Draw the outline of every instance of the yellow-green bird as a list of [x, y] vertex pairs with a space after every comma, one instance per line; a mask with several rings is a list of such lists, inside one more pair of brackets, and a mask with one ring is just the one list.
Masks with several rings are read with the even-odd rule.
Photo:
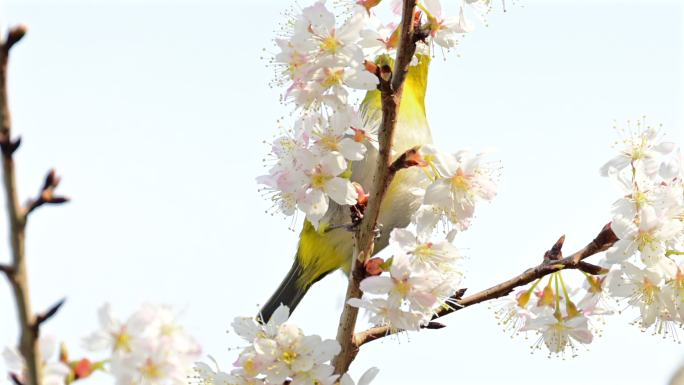
[[[290, 270], [280, 285], [261, 310], [260, 317], [264, 322], [268, 321], [275, 310], [282, 304], [293, 310], [313, 284], [338, 268], [348, 271], [351, 264], [353, 243], [351, 232], [343, 228], [323, 232], [315, 229], [311, 223], [305, 220], [301, 233], [295, 260]], [[418, 64], [410, 67], [405, 82], [394, 135], [393, 152], [395, 157], [415, 146], [432, 143], [431, 132], [426, 118], [425, 105], [425, 94], [427, 85], [430, 56], [417, 54]], [[392, 229], [406, 227], [410, 222], [411, 216], [421, 203], [418, 196], [412, 191], [422, 180], [422, 171], [416, 168], [400, 170], [394, 178], [386, 194], [380, 210], [378, 222], [381, 226], [381, 233], [375, 244], [375, 252], [382, 250], [389, 243], [389, 235]], [[367, 189], [371, 185], [378, 153], [374, 147], [368, 145], [368, 150], [364, 159], [356, 162], [352, 165], [352, 180], [359, 183]], [[379, 91], [375, 90], [368, 92], [361, 105], [362, 118], [366, 127], [379, 126], [381, 119], [381, 100]], [[332, 203], [326, 216], [330, 225], [348, 223], [350, 215], [348, 208]]]

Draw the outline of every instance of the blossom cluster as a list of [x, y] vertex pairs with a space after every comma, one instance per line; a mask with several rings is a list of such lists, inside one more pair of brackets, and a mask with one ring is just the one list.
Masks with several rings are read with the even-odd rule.
[[625, 300], [628, 305], [638, 308], [640, 312], [638, 323], [642, 329], [653, 328], [654, 333], [671, 334], [676, 338], [675, 328], [684, 322], [684, 261], [681, 257], [684, 253], [684, 167], [681, 152], [674, 143], [665, 141], [659, 129], [647, 126], [643, 120], [638, 120], [635, 127], [629, 127], [625, 134], [625, 139], [619, 143], [619, 154], [604, 165], [601, 169], [602, 174], [616, 180], [624, 195], [613, 204], [612, 229], [620, 240], [606, 254], [606, 265], [611, 267], [608, 289], [611, 295]]
[[665, 141], [659, 129], [647, 126], [641, 119], [624, 131], [624, 140], [618, 143], [618, 154], [600, 168], [601, 174], [616, 181], [623, 195], [613, 204], [610, 228], [618, 239], [606, 253], [605, 259], [600, 262], [607, 274], [591, 275], [584, 273], [585, 282], [582, 289], [574, 289], [565, 283], [561, 271], [550, 275], [545, 287], [540, 290], [541, 278], [529, 288], [517, 291], [514, 295], [502, 299], [495, 314], [505, 330], [515, 333], [532, 331], [540, 335], [535, 347], [540, 347], [542, 342], [553, 353], [562, 355], [568, 350], [575, 351], [578, 344], [590, 344], [603, 316], [613, 313], [613, 301], [626, 302], [626, 307], [636, 307], [640, 313], [637, 322], [642, 329], [652, 329], [655, 334], [670, 335], [678, 341], [676, 330], [684, 321], [684, 252], [684, 168], [681, 152], [674, 143]]
[[271, 152], [276, 160], [268, 175], [259, 177], [257, 181], [266, 187], [262, 190], [270, 196], [279, 211], [287, 215], [294, 215], [297, 209], [304, 212], [308, 221], [317, 226], [328, 210], [331, 200], [340, 205], [352, 205], [357, 202], [358, 192], [350, 180], [351, 162], [363, 159], [367, 149], [366, 145], [377, 143], [377, 135], [373, 132], [363, 130], [356, 111], [339, 109], [328, 117], [313, 111], [308, 113], [300, 119], [292, 130], [274, 140]]
[[[63, 385], [87, 378], [95, 371], [103, 370], [114, 376], [116, 384], [123, 385], [139, 384], [144, 385], [184, 385], [192, 371], [192, 364], [200, 352], [199, 346], [176, 321], [176, 315], [170, 307], [158, 305], [144, 305], [124, 322], [114, 317], [109, 304], [105, 304], [98, 311], [100, 328], [83, 339], [83, 347], [92, 352], [106, 351], [107, 355], [99, 360], [84, 358], [71, 361], [66, 345], [62, 343], [57, 356], [57, 342], [54, 337], [41, 335], [39, 340], [43, 374], [42, 383], [46, 385]], [[25, 383], [26, 365], [24, 358], [16, 348], [5, 347], [2, 355], [11, 375], [20, 383]]]
[[[352, 298], [347, 302], [351, 305], [368, 309], [371, 313], [371, 323], [386, 325], [393, 329], [417, 330], [426, 325], [440, 308], [449, 304], [453, 295], [461, 283], [463, 273], [459, 263], [462, 259], [457, 249], [452, 243], [458, 231], [467, 229], [474, 214], [476, 203], [481, 200], [491, 200], [495, 194], [494, 170], [483, 161], [485, 154], [475, 154], [469, 151], [460, 151], [455, 154], [442, 153], [433, 146], [427, 145], [420, 149], [420, 162], [425, 176], [424, 189], [416, 186], [415, 193], [423, 198], [421, 206], [414, 214], [412, 228], [394, 229], [390, 235], [390, 247], [395, 254], [377, 267], [390, 274], [367, 277], [360, 284], [362, 291], [367, 294], [365, 299]], [[451, 228], [444, 237], [438, 235], [438, 223], [445, 223], [447, 229]]]
[[124, 385], [134, 384], [159, 385], [186, 384], [188, 375], [192, 374], [192, 365], [200, 351], [199, 346], [177, 321], [177, 316], [170, 307], [159, 305], [144, 305], [124, 322], [114, 316], [108, 303], [100, 308], [98, 313], [100, 328], [84, 338], [83, 343], [84, 347], [93, 352], [106, 352], [109, 372], [115, 377], [117, 384]]
[[[354, 383], [348, 375], [341, 376], [333, 374], [334, 368], [329, 363], [341, 350], [339, 343], [334, 340], [323, 340], [318, 335], [305, 335], [301, 329], [294, 325], [286, 322], [289, 316], [289, 307], [281, 305], [273, 314], [267, 323], [263, 324], [250, 317], [236, 317], [231, 326], [237, 334], [249, 344], [242, 349], [230, 372], [221, 371], [217, 363], [215, 370], [211, 365], [201, 362], [195, 363], [195, 374], [193, 378], [197, 383], [205, 385], [279, 385], [285, 383], [296, 385], [353, 385]], [[358, 385], [367, 385], [375, 376], [378, 370], [372, 367], [359, 381]]]
[[[262, 191], [273, 203], [274, 211], [290, 216], [301, 210], [316, 229], [333, 202], [338, 205], [354, 205], [357, 201], [359, 189], [352, 183], [352, 162], [362, 161], [369, 150], [377, 147], [377, 131], [379, 122], [361, 115], [359, 106], [349, 98], [354, 90], [371, 91], [377, 89], [379, 79], [374, 62], [380, 57], [385, 61], [396, 52], [400, 31], [396, 22], [384, 23], [375, 14], [374, 9], [380, 1], [360, 0], [339, 15], [329, 9], [324, 0], [320, 0], [290, 16], [275, 41], [278, 51], [270, 61], [276, 69], [276, 85], [284, 87], [283, 99], [295, 105], [295, 123], [272, 141], [270, 151], [272, 163], [268, 174], [258, 178]], [[458, 17], [445, 17], [439, 0], [424, 0], [417, 3], [418, 28], [425, 32], [425, 40], [418, 43], [417, 53], [429, 53], [434, 43], [447, 49], [455, 46], [459, 36], [473, 29], [465, 17], [466, 8], [483, 15], [489, 8], [487, 0], [460, 1]], [[401, 14], [401, 1], [393, 1], [391, 6], [396, 17]], [[412, 64], [418, 63], [415, 57]]]
[[[579, 346], [593, 342], [594, 335], [600, 331], [597, 327], [603, 320], [603, 316], [612, 314], [612, 308], [607, 300], [606, 285], [606, 277], [584, 274], [585, 279], [582, 288], [573, 288], [571, 283], [564, 281], [563, 272], [556, 272], [545, 278], [540, 278], [528, 288], [519, 290], [512, 295], [502, 298], [496, 305], [495, 316], [504, 330], [514, 335], [532, 332], [537, 334], [538, 338], [532, 347], [540, 350], [544, 345], [551, 355], [565, 356], [568, 349], [574, 357]], [[545, 280], [545, 286], [540, 287]]]

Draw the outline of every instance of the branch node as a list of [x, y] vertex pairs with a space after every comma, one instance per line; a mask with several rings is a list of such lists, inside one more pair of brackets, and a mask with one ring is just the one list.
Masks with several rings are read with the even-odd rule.
[[11, 265], [0, 264], [0, 272], [4, 273], [8, 278], [10, 278], [15, 274], [15, 270], [14, 267], [10, 266]]
[[409, 168], [415, 166], [420, 166], [422, 167], [427, 166], [427, 162], [423, 159], [419, 151], [421, 146], [415, 146], [405, 152], [394, 161], [390, 166], [390, 174], [393, 175], [397, 172], [402, 169]]
[[26, 25], [20, 24], [10, 29], [8, 33], [2, 48], [5, 54], [7, 54], [11, 48], [23, 38], [27, 34], [28, 29]]
[[13, 140], [5, 133], [0, 134], [0, 150], [5, 157], [11, 157], [14, 153], [19, 147], [21, 143], [21, 137], [17, 137], [17, 139]]
[[35, 324], [31, 327], [36, 336], [39, 335], [39, 331], [42, 324], [46, 322], [56, 314], [64, 304], [67, 298], [63, 298], [56, 303], [45, 312], [36, 316]]
[[39, 207], [45, 204], [62, 204], [69, 201], [68, 197], [54, 195], [54, 191], [58, 186], [61, 180], [54, 169], [51, 169], [46, 176], [40, 192], [37, 198], [29, 200], [26, 205], [26, 216]]
[[555, 243], [550, 250], [546, 251], [543, 258], [544, 262], [557, 261], [563, 258], [562, 253], [562, 247], [564, 243], [565, 239], [565, 235], [562, 235]]
[[613, 231], [611, 227], [612, 221], [603, 226], [601, 231], [598, 235], [594, 240], [597, 245], [604, 250], [611, 247], [611, 246], [620, 239], [617, 236]]

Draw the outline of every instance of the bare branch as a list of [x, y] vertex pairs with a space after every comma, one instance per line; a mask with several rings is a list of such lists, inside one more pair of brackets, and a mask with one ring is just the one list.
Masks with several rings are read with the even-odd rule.
[[[26, 219], [25, 210], [19, 205], [15, 167], [13, 155], [20, 143], [19, 139], [12, 141], [12, 126], [8, 100], [7, 79], [9, 56], [11, 48], [23, 38], [27, 29], [23, 25], [11, 29], [6, 38], [0, 45], [0, 148], [2, 152], [3, 186], [6, 196], [7, 214], [8, 218], [12, 259], [11, 269], [3, 269], [4, 272], [11, 271], [10, 282], [15, 300], [21, 333], [18, 345], [20, 352], [25, 359], [26, 367], [24, 385], [42, 385], [42, 359], [34, 327], [36, 323], [36, 317], [31, 308], [25, 253], [25, 235]], [[14, 379], [14, 383], [20, 383], [18, 379]]]
[[[440, 318], [469, 306], [507, 295], [516, 288], [530, 283], [549, 274], [566, 269], [578, 269], [589, 273], [594, 272], [598, 274], [604, 273], [605, 269], [582, 261], [583, 259], [606, 250], [612, 246], [618, 239], [612, 230], [609, 224], [605, 225], [596, 238], [580, 250], [567, 257], [562, 258], [561, 250], [565, 237], [561, 236], [551, 249], [545, 253], [543, 262], [535, 267], [528, 269], [519, 275], [499, 284], [469, 296], [460, 298], [464, 294], [460, 291], [450, 298], [453, 305], [444, 307], [433, 316], [433, 320]], [[371, 328], [354, 336], [354, 343], [357, 350], [363, 345], [367, 343], [401, 331], [392, 329], [386, 326]]]

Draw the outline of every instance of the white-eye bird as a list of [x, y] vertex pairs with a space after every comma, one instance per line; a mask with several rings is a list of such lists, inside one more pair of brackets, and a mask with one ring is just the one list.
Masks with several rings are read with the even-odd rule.
[[[275, 310], [283, 303], [293, 311], [311, 286], [326, 275], [339, 268], [348, 272], [351, 265], [353, 250], [353, 233], [343, 227], [327, 231], [317, 230], [309, 221], [305, 220], [300, 236], [296, 257], [290, 270], [278, 288], [261, 309], [259, 317], [263, 322], [267, 322]], [[430, 60], [429, 55], [417, 55], [418, 64], [410, 66], [404, 85], [393, 142], [393, 157], [395, 158], [414, 146], [432, 143], [431, 132], [426, 118], [425, 105], [425, 98]], [[388, 189], [381, 206], [378, 221], [381, 232], [374, 249], [376, 253], [388, 245], [391, 229], [406, 227], [420, 204], [420, 198], [412, 191], [424, 178], [422, 171], [416, 167], [398, 171]], [[351, 179], [368, 189], [371, 185], [379, 151], [372, 146], [368, 146], [365, 159], [353, 163]], [[365, 127], [378, 127], [382, 119], [380, 91], [374, 90], [368, 92], [361, 104], [360, 110]], [[322, 222], [331, 225], [350, 223], [350, 209], [332, 203]]]

